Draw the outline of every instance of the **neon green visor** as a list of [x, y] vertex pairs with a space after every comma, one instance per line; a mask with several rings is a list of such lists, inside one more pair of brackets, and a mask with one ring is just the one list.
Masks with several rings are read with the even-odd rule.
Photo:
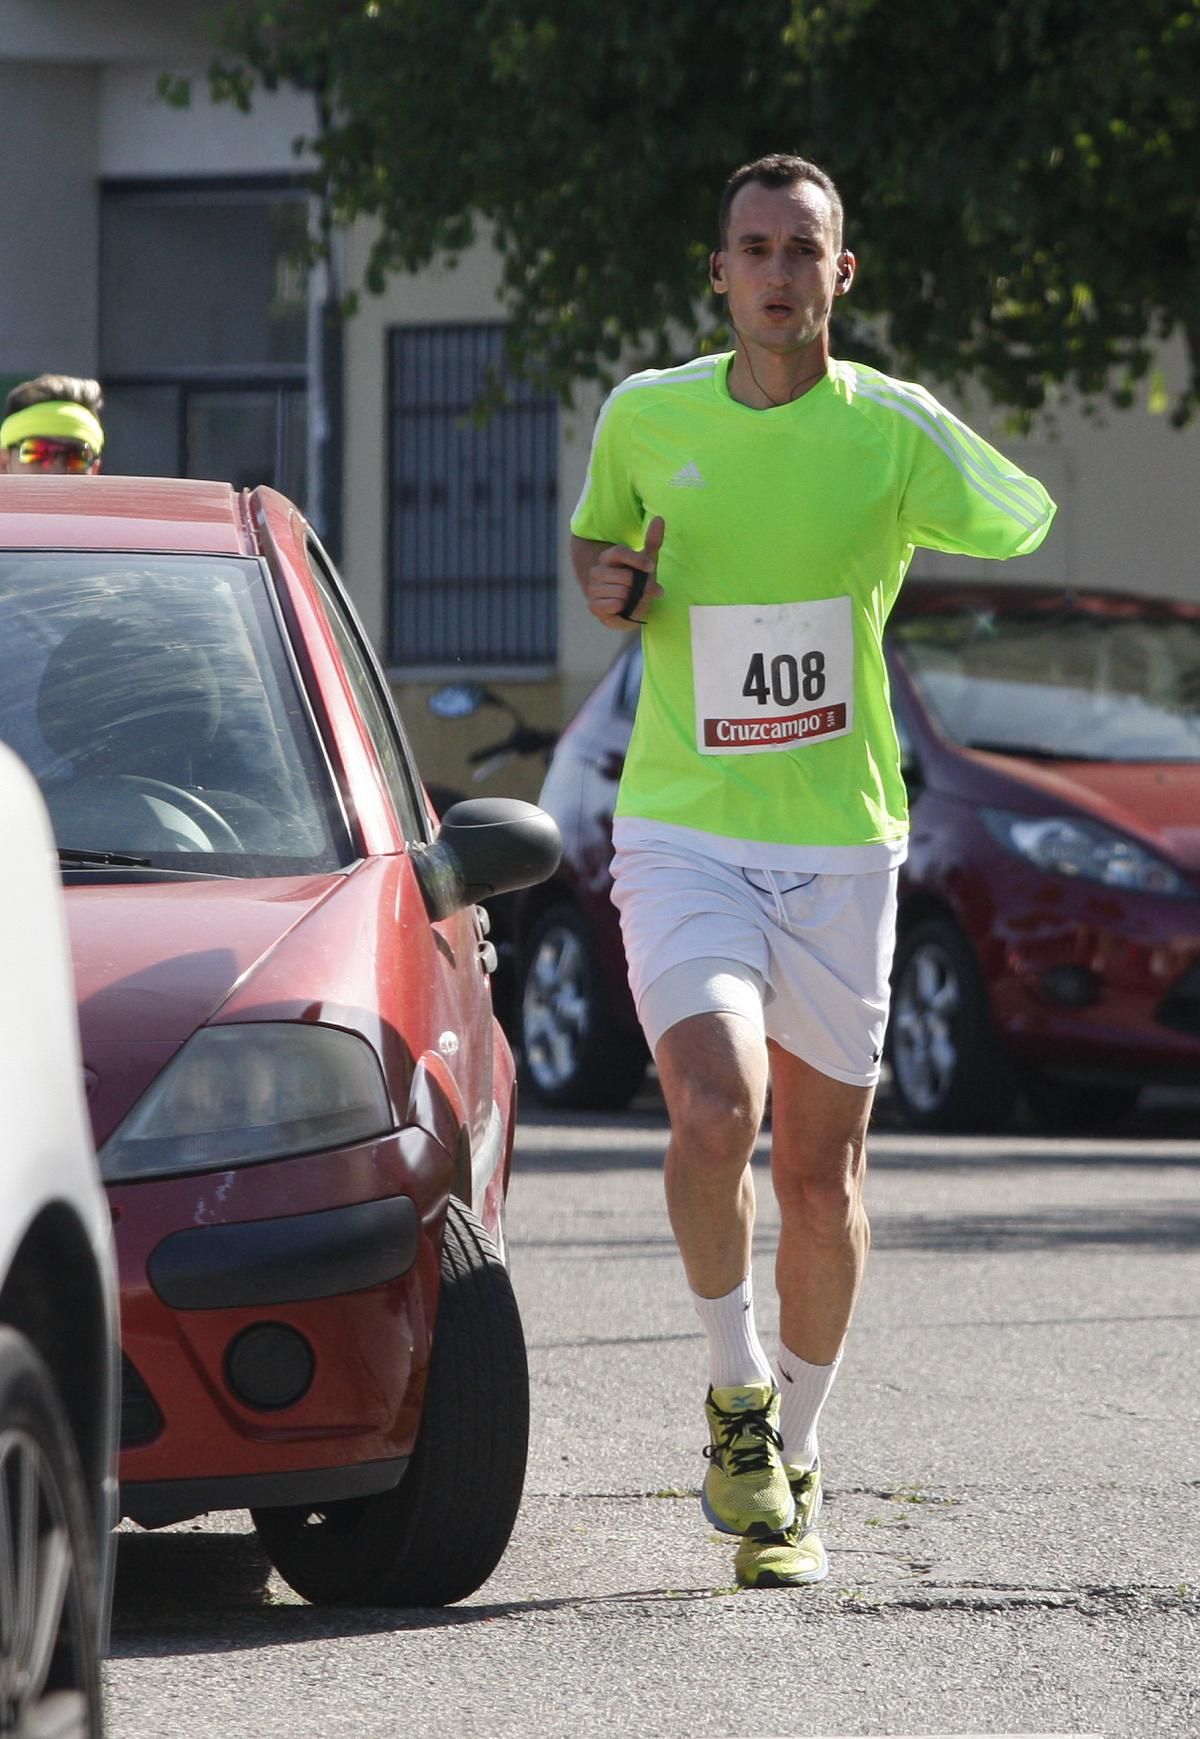
[[66, 401], [46, 401], [15, 412], [0, 423], [0, 447], [9, 448], [30, 437], [76, 441], [87, 445], [98, 455], [104, 444], [104, 433], [101, 424], [92, 412], [77, 403]]

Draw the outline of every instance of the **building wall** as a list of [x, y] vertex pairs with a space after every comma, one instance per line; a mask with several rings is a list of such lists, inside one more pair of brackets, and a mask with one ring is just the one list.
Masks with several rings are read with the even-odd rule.
[[[1010, 563], [986, 563], [919, 550], [913, 573], [1151, 592], [1194, 598], [1200, 588], [1196, 551], [1200, 546], [1200, 427], [1179, 431], [1144, 401], [1128, 411], [1061, 406], [1025, 439], [1006, 433], [1005, 412], [980, 401], [952, 406], [1009, 457], [1044, 483], [1059, 506], [1054, 526], [1038, 552]], [[456, 271], [443, 268], [393, 282], [384, 298], [371, 298], [356, 316], [348, 339], [346, 389], [348, 436], [346, 565], [353, 591], [381, 643], [386, 605], [386, 474], [370, 449], [386, 450], [386, 330], [393, 321], [495, 319], [496, 266], [481, 246]], [[601, 627], [587, 612], [570, 569], [568, 519], [582, 485], [599, 392], [584, 386], [560, 424], [560, 498], [559, 669], [550, 679], [511, 680], [497, 686], [535, 722], [558, 726], [569, 717], [616, 653], [621, 637]], [[425, 707], [433, 682], [416, 682], [397, 672], [396, 690], [428, 777], [460, 788], [466, 778], [465, 753], [502, 733], [502, 719], [492, 710], [452, 726], [433, 722]], [[540, 770], [527, 764], [496, 776], [492, 786], [534, 796]], [[1181, 378], [1184, 358], [1177, 348], [1164, 353], [1163, 368], [1169, 380]], [[347, 255], [350, 282], [362, 263], [362, 233]], [[463, 669], [462, 677], [486, 675]]]
[[137, 62], [164, 65], [181, 53], [191, 54], [197, 64], [203, 64], [211, 41], [205, 21], [215, 10], [208, 0], [83, 0], [0, 0], [0, 58], [53, 63], [106, 63]]
[[97, 337], [98, 215], [94, 169], [98, 122], [97, 76], [93, 67], [67, 65], [31, 65], [6, 61], [0, 49], [0, 106], [8, 145], [0, 189], [0, 310], [0, 377], [23, 379], [47, 370], [92, 376], [95, 372]]
[[[312, 100], [298, 92], [263, 93], [247, 117], [228, 104], [216, 109], [207, 98], [203, 71], [212, 45], [203, 19], [213, 11], [208, 0], [172, 0], [168, 6], [110, 0], [0, 0], [0, 107], [10, 145], [0, 183], [0, 231], [7, 240], [0, 252], [0, 380], [8, 382], [48, 370], [93, 376], [98, 366], [99, 193], [104, 178], [296, 173], [292, 139], [312, 128]], [[163, 71], [191, 71], [195, 79], [193, 107], [179, 112], [156, 97], [157, 81]]]
[[[0, 377], [20, 378], [46, 368], [89, 374], [97, 370], [98, 191], [105, 178], [284, 174], [300, 167], [292, 143], [311, 129], [311, 100], [297, 92], [259, 93], [249, 115], [208, 102], [203, 73], [211, 44], [204, 24], [212, 0], [87, 0], [0, 0], [0, 98], [11, 148], [0, 184], [0, 223], [7, 245], [0, 252]], [[1046, 483], [1060, 504], [1059, 519], [1041, 552], [999, 570], [1008, 578], [1196, 595], [1200, 518], [1200, 427], [1180, 433], [1143, 405], [1093, 421], [1070, 407], [1028, 441], [1014, 442], [1003, 433], [1003, 415], [979, 404], [963, 407], [967, 419]], [[395, 278], [381, 297], [365, 293], [345, 332], [343, 420], [345, 434], [342, 569], [372, 638], [383, 645], [387, 605], [387, 329], [401, 323], [493, 320], [499, 315], [497, 263], [484, 241], [458, 265]], [[589, 617], [569, 567], [567, 519], [581, 488], [599, 394], [586, 386], [560, 418], [559, 659], [555, 671], [502, 679], [493, 685], [531, 722], [554, 727], [567, 718], [615, 654], [621, 640]], [[438, 675], [397, 673], [397, 692], [428, 777], [448, 784], [467, 785], [466, 752], [504, 733], [505, 720], [491, 708], [458, 724], [434, 723], [425, 704]], [[339, 287], [360, 286], [370, 238], [369, 226], [359, 225], [339, 240]], [[159, 74], [190, 70], [195, 80], [192, 108], [175, 111], [155, 96]], [[480, 789], [534, 795], [542, 769], [527, 762], [508, 769]], [[915, 572], [955, 572], [986, 566], [920, 553]], [[1163, 357], [1168, 380], [1181, 376], [1183, 357], [1177, 348]], [[466, 668], [440, 674], [486, 678]]]
[[[344, 380], [345, 472], [342, 570], [374, 644], [385, 644], [388, 576], [387, 530], [388, 524], [388, 331], [396, 324], [493, 321], [500, 317], [498, 262], [485, 239], [468, 252], [457, 267], [437, 265], [419, 274], [395, 276], [382, 295], [363, 294], [345, 333]], [[429, 780], [474, 794], [487, 793], [535, 797], [545, 768], [538, 760], [517, 760], [482, 784], [474, 784], [466, 758], [471, 751], [504, 736], [508, 727], [504, 714], [489, 706], [463, 722], [440, 722], [428, 711], [428, 697], [442, 681], [480, 679], [510, 703], [528, 723], [554, 730], [573, 711], [616, 652], [616, 637], [596, 624], [586, 611], [567, 560], [568, 518], [582, 484], [597, 395], [583, 392], [579, 409], [560, 415], [560, 489], [559, 654], [557, 670], [497, 676], [464, 666], [433, 672], [392, 672], [394, 690], [421, 765]], [[344, 237], [339, 272], [347, 289], [362, 284], [373, 230], [364, 223]]]
[[[1004, 433], [1004, 412], [978, 402], [953, 407], [1019, 465], [1042, 480], [1058, 504], [1057, 519], [1040, 551], [1009, 563], [973, 562], [928, 552], [917, 552], [913, 572], [948, 576], [969, 571], [1014, 582], [1040, 582], [1196, 598], [1200, 585], [1200, 424], [1177, 430], [1161, 410], [1151, 408], [1151, 387], [1147, 385], [1138, 404], [1125, 411], [1097, 405], [1086, 415], [1078, 405], [1064, 405], [1045, 418], [1030, 440], [1016, 440]], [[1185, 379], [1186, 359], [1181, 342], [1164, 347], [1158, 368], [1168, 392]]]
[[[214, 105], [207, 95], [203, 58], [181, 60], [178, 55], [168, 62], [105, 65], [99, 72], [97, 171], [102, 178], [185, 177], [294, 174], [303, 169], [309, 159], [293, 152], [293, 140], [311, 136], [316, 123], [311, 95], [297, 91], [259, 92], [248, 115], [230, 103]], [[188, 109], [176, 109], [157, 96], [158, 75], [167, 68], [192, 76], [192, 100]]]

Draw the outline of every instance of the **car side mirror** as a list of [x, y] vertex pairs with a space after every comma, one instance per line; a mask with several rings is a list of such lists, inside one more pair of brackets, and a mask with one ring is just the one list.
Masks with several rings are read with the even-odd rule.
[[446, 812], [434, 844], [415, 850], [413, 856], [425, 903], [432, 919], [444, 918], [466, 905], [534, 885], [547, 879], [557, 869], [562, 853], [561, 835], [552, 817], [537, 806], [517, 799], [479, 798], [459, 801]]

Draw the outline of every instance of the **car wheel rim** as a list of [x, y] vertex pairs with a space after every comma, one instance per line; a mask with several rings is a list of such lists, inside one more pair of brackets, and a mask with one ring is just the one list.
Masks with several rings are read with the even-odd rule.
[[571, 930], [555, 927], [544, 933], [533, 956], [525, 982], [522, 1006], [522, 1039], [526, 1065], [537, 1086], [545, 1091], [558, 1091], [575, 1075], [588, 1026], [585, 949]]
[[896, 990], [892, 1021], [892, 1059], [894, 1076], [901, 1093], [911, 1106], [923, 1113], [935, 1112], [945, 1101], [960, 1067], [960, 1051], [955, 1029], [962, 1004], [962, 988], [955, 967], [943, 949], [931, 943], [917, 950], [908, 962]]
[[15, 1428], [0, 1435], [0, 1730], [47, 1739], [86, 1739], [91, 1730], [86, 1686], [88, 1674], [81, 1620], [80, 1573], [54, 1472], [34, 1438]]

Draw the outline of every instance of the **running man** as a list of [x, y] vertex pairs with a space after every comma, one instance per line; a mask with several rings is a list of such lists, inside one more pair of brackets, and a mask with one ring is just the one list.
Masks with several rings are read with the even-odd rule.
[[[659, 1072], [671, 1124], [664, 1176], [669, 1217], [709, 1349], [704, 1515], [739, 1541], [736, 1579], [753, 1588], [820, 1581], [828, 1566], [816, 1526], [822, 1496], [817, 1423], [841, 1359], [870, 1241], [863, 1199], [866, 1129], [880, 1067], [894, 938], [897, 870], [906, 850], [907, 806], [882, 650], [883, 628], [916, 545], [995, 560], [1036, 550], [1056, 511], [1046, 492], [918, 387], [830, 357], [828, 326], [834, 300], [850, 291], [857, 262], [843, 244], [841, 199], [827, 174], [798, 156], [771, 156], [737, 169], [724, 190], [710, 274], [737, 339], [732, 352], [630, 377], [609, 396], [597, 423], [586, 482], [572, 522], [572, 561], [593, 615], [614, 630], [644, 622], [644, 682], [616, 810], [613, 873], [634, 999]], [[771, 1165], [781, 1224], [775, 1265], [780, 1342], [773, 1365], [757, 1336], [750, 1279], [755, 1194], [749, 1165], [771, 1079]]]

